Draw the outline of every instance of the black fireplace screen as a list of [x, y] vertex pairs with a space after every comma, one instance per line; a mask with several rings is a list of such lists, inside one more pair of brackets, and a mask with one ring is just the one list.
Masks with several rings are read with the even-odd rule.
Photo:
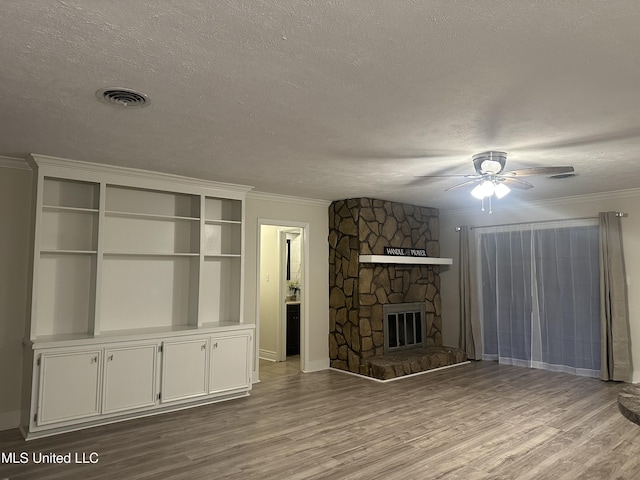
[[424, 346], [424, 304], [401, 304], [386, 306], [385, 310], [392, 310], [384, 312], [385, 324], [385, 350], [390, 351], [405, 347]]

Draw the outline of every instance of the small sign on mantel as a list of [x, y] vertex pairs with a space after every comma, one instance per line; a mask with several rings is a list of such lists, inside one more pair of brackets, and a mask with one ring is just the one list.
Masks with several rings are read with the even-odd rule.
[[385, 255], [397, 256], [420, 257], [427, 257], [426, 249], [406, 248], [384, 247], [384, 251]]

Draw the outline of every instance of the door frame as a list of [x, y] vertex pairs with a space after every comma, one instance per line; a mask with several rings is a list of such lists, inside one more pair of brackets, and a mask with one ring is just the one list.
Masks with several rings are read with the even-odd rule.
[[[299, 228], [302, 239], [303, 280], [300, 301], [301, 311], [300, 332], [300, 371], [308, 371], [309, 331], [309, 314], [308, 307], [309, 303], [308, 299], [309, 293], [308, 289], [309, 281], [309, 222], [304, 222], [258, 218], [257, 239], [257, 247], [256, 268], [257, 272], [256, 283], [256, 346], [255, 350], [257, 359], [259, 356], [260, 334], [260, 282], [262, 273], [260, 268], [261, 258], [262, 230], [262, 226], [273, 226], [287, 228]], [[256, 369], [259, 376], [259, 368]], [[282, 299], [284, 307], [284, 296]], [[282, 312], [286, 312], [283, 307]]]

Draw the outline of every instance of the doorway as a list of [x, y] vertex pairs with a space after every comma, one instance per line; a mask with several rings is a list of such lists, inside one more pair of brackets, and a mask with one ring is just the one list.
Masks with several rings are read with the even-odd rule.
[[304, 370], [306, 349], [305, 344], [306, 320], [305, 309], [307, 294], [305, 287], [308, 277], [307, 267], [308, 251], [306, 243], [307, 224], [294, 222], [274, 221], [258, 219], [258, 265], [256, 334], [260, 364], [287, 362], [287, 371], [290, 371], [293, 362], [297, 371]]

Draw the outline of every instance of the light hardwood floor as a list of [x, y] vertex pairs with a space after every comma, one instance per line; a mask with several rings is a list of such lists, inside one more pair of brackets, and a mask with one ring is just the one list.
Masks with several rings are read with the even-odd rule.
[[298, 375], [300, 372], [300, 358], [299, 354], [294, 356], [287, 356], [286, 361], [282, 362], [273, 362], [260, 359], [259, 362], [260, 382], [269, 382], [273, 380], [287, 376]]
[[100, 462], [94, 465], [0, 465], [0, 479], [196, 479], [493, 479], [568, 479], [640, 479], [640, 427], [626, 420], [617, 410], [616, 394], [625, 385], [517, 367], [501, 366], [491, 362], [479, 362], [384, 384], [332, 370], [306, 374], [290, 371], [282, 375], [265, 375], [248, 398], [27, 442], [22, 441], [17, 431], [0, 432], [0, 452], [98, 452]]

